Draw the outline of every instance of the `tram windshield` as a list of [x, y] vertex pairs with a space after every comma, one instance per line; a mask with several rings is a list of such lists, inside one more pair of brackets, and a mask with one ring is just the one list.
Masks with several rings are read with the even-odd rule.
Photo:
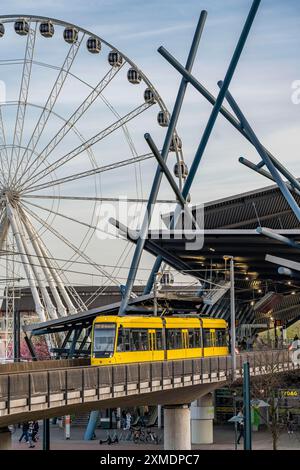
[[114, 344], [116, 331], [115, 324], [111, 323], [96, 323], [94, 326], [94, 351], [95, 357], [101, 357], [110, 355], [114, 350]]

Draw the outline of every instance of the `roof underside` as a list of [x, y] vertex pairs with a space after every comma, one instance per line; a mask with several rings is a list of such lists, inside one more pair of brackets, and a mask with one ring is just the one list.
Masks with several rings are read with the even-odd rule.
[[[186, 249], [186, 238], [176, 239], [171, 232], [158, 232], [146, 241], [145, 249], [155, 255], [161, 254], [166, 262], [178, 270], [194, 276], [200, 281], [209, 279], [211, 267], [213, 270], [213, 277], [216, 282], [224, 277], [224, 255], [230, 255], [235, 257], [236, 317], [239, 323], [254, 323], [267, 317], [266, 312], [254, 313], [253, 300], [257, 301], [269, 291], [280, 294], [271, 312], [273, 317], [293, 323], [299, 316], [300, 308], [299, 279], [288, 283], [288, 279], [278, 274], [277, 265], [265, 260], [267, 254], [300, 262], [300, 250], [286, 246], [256, 233], [255, 229], [260, 226], [270, 228], [295, 240], [300, 241], [300, 230], [299, 223], [285, 200], [275, 185], [262, 189], [241, 194], [220, 200], [204, 204], [204, 217], [205, 227], [203, 248], [193, 248], [189, 242], [189, 250]], [[54, 328], [65, 328], [67, 324], [71, 326], [86, 321], [89, 325], [94, 317], [102, 313], [116, 313], [119, 307], [119, 302], [95, 309], [63, 319], [55, 320], [27, 328], [34, 333], [42, 332], [45, 326], [47, 330]], [[186, 299], [181, 300], [181, 304], [199, 310], [199, 303], [201, 312], [208, 315], [229, 320], [230, 316], [230, 302], [228, 291], [215, 305], [201, 305], [201, 297], [194, 298], [192, 303], [188, 304]], [[139, 305], [145, 306], [153, 304], [153, 295], [139, 297], [131, 301], [131, 307]], [[196, 205], [192, 210], [195, 215], [198, 209]], [[180, 309], [180, 298], [175, 307]], [[295, 196], [296, 201], [300, 204], [300, 197]], [[158, 301], [163, 304], [163, 294]], [[169, 302], [175, 302], [174, 298]]]

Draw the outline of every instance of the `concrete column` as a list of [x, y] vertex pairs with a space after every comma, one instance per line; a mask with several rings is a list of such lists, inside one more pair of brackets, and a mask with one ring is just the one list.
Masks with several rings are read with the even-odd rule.
[[213, 444], [213, 424], [214, 414], [213, 397], [211, 393], [209, 393], [191, 404], [191, 428], [192, 444]]
[[286, 325], [283, 325], [282, 330], [282, 338], [284, 346], [286, 343], [287, 345], [287, 330]]
[[164, 450], [191, 450], [190, 420], [190, 409], [189, 405], [172, 405], [164, 407]]
[[7, 426], [2, 428], [0, 428], [0, 450], [10, 450], [11, 448], [11, 433]]
[[121, 429], [121, 412], [122, 414], [121, 408], [117, 408], [117, 429]]
[[159, 405], [157, 406], [158, 418], [158, 428], [160, 429], [162, 426], [162, 409], [161, 405]]

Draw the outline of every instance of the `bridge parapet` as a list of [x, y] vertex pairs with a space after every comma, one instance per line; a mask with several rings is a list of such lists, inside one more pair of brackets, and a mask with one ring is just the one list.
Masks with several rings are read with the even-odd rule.
[[[117, 407], [123, 402], [128, 404], [130, 399], [138, 400], [145, 403], [154, 402], [158, 394], [157, 403], [164, 404], [164, 397], [170, 397], [170, 392], [179, 394], [179, 390], [183, 392], [194, 393], [195, 399], [199, 394], [200, 388], [209, 385], [213, 388], [217, 388], [221, 382], [225, 383], [232, 380], [231, 355], [151, 363], [139, 363], [101, 367], [89, 366], [68, 367], [55, 360], [57, 368], [53, 370], [53, 364], [43, 370], [33, 370], [25, 372], [0, 373], [0, 426], [17, 422], [34, 415], [40, 417], [44, 417], [64, 413], [71, 410], [94, 409], [110, 406]], [[243, 353], [237, 356], [236, 378], [242, 378], [242, 366], [245, 361], [249, 362], [251, 375], [259, 375], [285, 371], [299, 367], [292, 362], [292, 357], [288, 350], [268, 350]]]

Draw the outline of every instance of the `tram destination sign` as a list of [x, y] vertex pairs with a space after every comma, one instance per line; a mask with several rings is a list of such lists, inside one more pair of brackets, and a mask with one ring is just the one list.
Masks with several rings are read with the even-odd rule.
[[94, 327], [96, 328], [94, 329], [110, 329], [115, 327], [115, 324], [113, 323], [95, 323]]

